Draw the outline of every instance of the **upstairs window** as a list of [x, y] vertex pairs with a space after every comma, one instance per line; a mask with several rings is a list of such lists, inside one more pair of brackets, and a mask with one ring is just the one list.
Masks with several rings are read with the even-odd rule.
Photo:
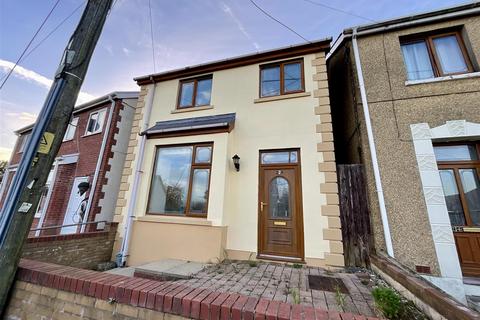
[[69, 141], [73, 139], [75, 135], [76, 128], [78, 124], [78, 117], [76, 117], [72, 119], [72, 120], [69, 124], [66, 131], [64, 136], [63, 141]]
[[206, 106], [210, 105], [211, 98], [212, 82], [212, 75], [194, 79], [185, 80], [180, 82], [179, 94], [177, 108], [179, 109]]
[[401, 46], [406, 68], [408, 80], [418, 80], [464, 73], [473, 72], [473, 69], [459, 31], [444, 33], [412, 38], [408, 40], [402, 41]]
[[18, 152], [19, 153], [25, 152], [24, 151], [25, 149], [28, 144], [29, 141], [31, 136], [31, 133], [29, 133], [20, 136], [20, 146]]
[[106, 115], [106, 109], [101, 110], [97, 111], [91, 113], [89, 117], [89, 118], [85, 135], [89, 135], [97, 133], [102, 132], [105, 119]]
[[303, 60], [294, 60], [296, 61], [291, 61], [265, 65], [260, 67], [260, 97], [266, 97], [283, 95], [293, 93], [304, 92], [303, 65]]

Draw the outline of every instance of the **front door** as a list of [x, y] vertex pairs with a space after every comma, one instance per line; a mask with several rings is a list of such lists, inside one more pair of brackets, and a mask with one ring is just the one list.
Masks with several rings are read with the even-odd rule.
[[465, 276], [480, 276], [480, 182], [479, 178], [480, 174], [480, 144], [470, 143], [472, 144], [457, 144], [439, 145], [434, 147], [437, 160], [446, 203], [453, 232], [462, 271]]
[[267, 151], [260, 153], [259, 203], [258, 208], [259, 219], [258, 254], [259, 258], [293, 261], [303, 261], [304, 257], [303, 246], [303, 222], [302, 213], [299, 150]]
[[80, 211], [82, 208], [82, 202], [85, 198], [85, 193], [81, 196], [79, 192], [78, 185], [83, 182], [88, 182], [88, 177], [76, 177], [73, 183], [68, 204], [67, 209], [65, 213], [63, 224], [66, 226], [61, 228], [61, 234], [67, 234], [76, 233], [78, 226], [73, 224], [77, 224], [82, 222]]

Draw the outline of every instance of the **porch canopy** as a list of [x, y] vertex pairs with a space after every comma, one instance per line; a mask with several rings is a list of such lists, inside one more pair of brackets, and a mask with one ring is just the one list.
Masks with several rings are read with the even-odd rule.
[[230, 132], [234, 127], [236, 113], [229, 113], [228, 114], [214, 115], [174, 120], [162, 121], [157, 122], [154, 126], [142, 132], [141, 135], [145, 135], [149, 138], [169, 137], [176, 136], [192, 135], [213, 133]]

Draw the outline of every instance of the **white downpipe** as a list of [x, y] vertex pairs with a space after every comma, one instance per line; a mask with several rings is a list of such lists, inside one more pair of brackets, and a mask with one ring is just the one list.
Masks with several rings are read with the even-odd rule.
[[0, 185], [0, 201], [2, 200], [4, 192], [5, 191], [9, 176], [10, 169], [9, 171], [8, 167], [4, 172], [4, 174], [2, 178], [2, 181]]
[[[59, 163], [61, 161], [61, 157], [60, 157], [55, 160], [53, 172], [52, 177], [51, 184], [48, 191], [47, 196], [45, 200], [45, 204], [40, 217], [38, 224], [36, 228], [38, 229], [43, 227], [43, 225], [48, 208], [50, 204], [51, 195], [52, 195], [55, 184]], [[36, 230], [35, 235], [37, 238], [40, 234], [41, 230]]]
[[[125, 227], [125, 233], [122, 241], [121, 252], [121, 262], [120, 267], [125, 266], [129, 251], [129, 246], [133, 221], [135, 217], [135, 211], [138, 189], [141, 179], [143, 171], [142, 169], [146, 139], [145, 135], [140, 135], [140, 141], [138, 150], [134, 174], [134, 179], [132, 187], [132, 191], [129, 198], [130, 198], [127, 214], [127, 219]], [[156, 86], [152, 79], [152, 88], [148, 92], [145, 103], [145, 110], [141, 132], [145, 131], [148, 127], [153, 103]]]
[[392, 241], [383, 191], [383, 190], [377, 156], [375, 142], [371, 122], [368, 103], [364, 81], [357, 41], [357, 28], [353, 29], [352, 42], [357, 72], [363, 109], [367, 132], [368, 140], [372, 162], [380, 210], [386, 246], [388, 255], [393, 258], [394, 256]]
[[[109, 114], [103, 137], [100, 151], [95, 170], [94, 178], [92, 184], [89, 194], [89, 198], [85, 212], [84, 218], [82, 223], [86, 223], [89, 216], [91, 207], [94, 199], [96, 187], [101, 166], [103, 159], [107, 141], [109, 135], [113, 113], [115, 105], [115, 101], [113, 99], [111, 95], [107, 98], [111, 102], [111, 106], [109, 108]], [[82, 234], [85, 230], [86, 226], [87, 225], [83, 224], [81, 228]]]

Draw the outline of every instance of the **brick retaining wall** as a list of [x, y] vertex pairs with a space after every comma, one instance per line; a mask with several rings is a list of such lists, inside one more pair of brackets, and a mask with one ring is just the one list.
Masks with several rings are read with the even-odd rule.
[[6, 319], [22, 319], [33, 314], [52, 319], [76, 319], [82, 317], [90, 319], [175, 319], [188, 318], [206, 320], [286, 320], [290, 319], [319, 320], [333, 319], [338, 320], [371, 320], [375, 319], [348, 313], [340, 313], [303, 306], [245, 296], [233, 293], [222, 293], [204, 289], [188, 287], [176, 282], [167, 281], [163, 282], [110, 274], [41, 262], [22, 259], [17, 274], [17, 282], [8, 308], [5, 313]]
[[28, 238], [24, 246], [22, 258], [53, 263], [87, 269], [96, 269], [97, 264], [110, 261], [118, 223], [113, 223], [108, 226], [106, 231], [82, 233], [78, 234], [44, 236]]

